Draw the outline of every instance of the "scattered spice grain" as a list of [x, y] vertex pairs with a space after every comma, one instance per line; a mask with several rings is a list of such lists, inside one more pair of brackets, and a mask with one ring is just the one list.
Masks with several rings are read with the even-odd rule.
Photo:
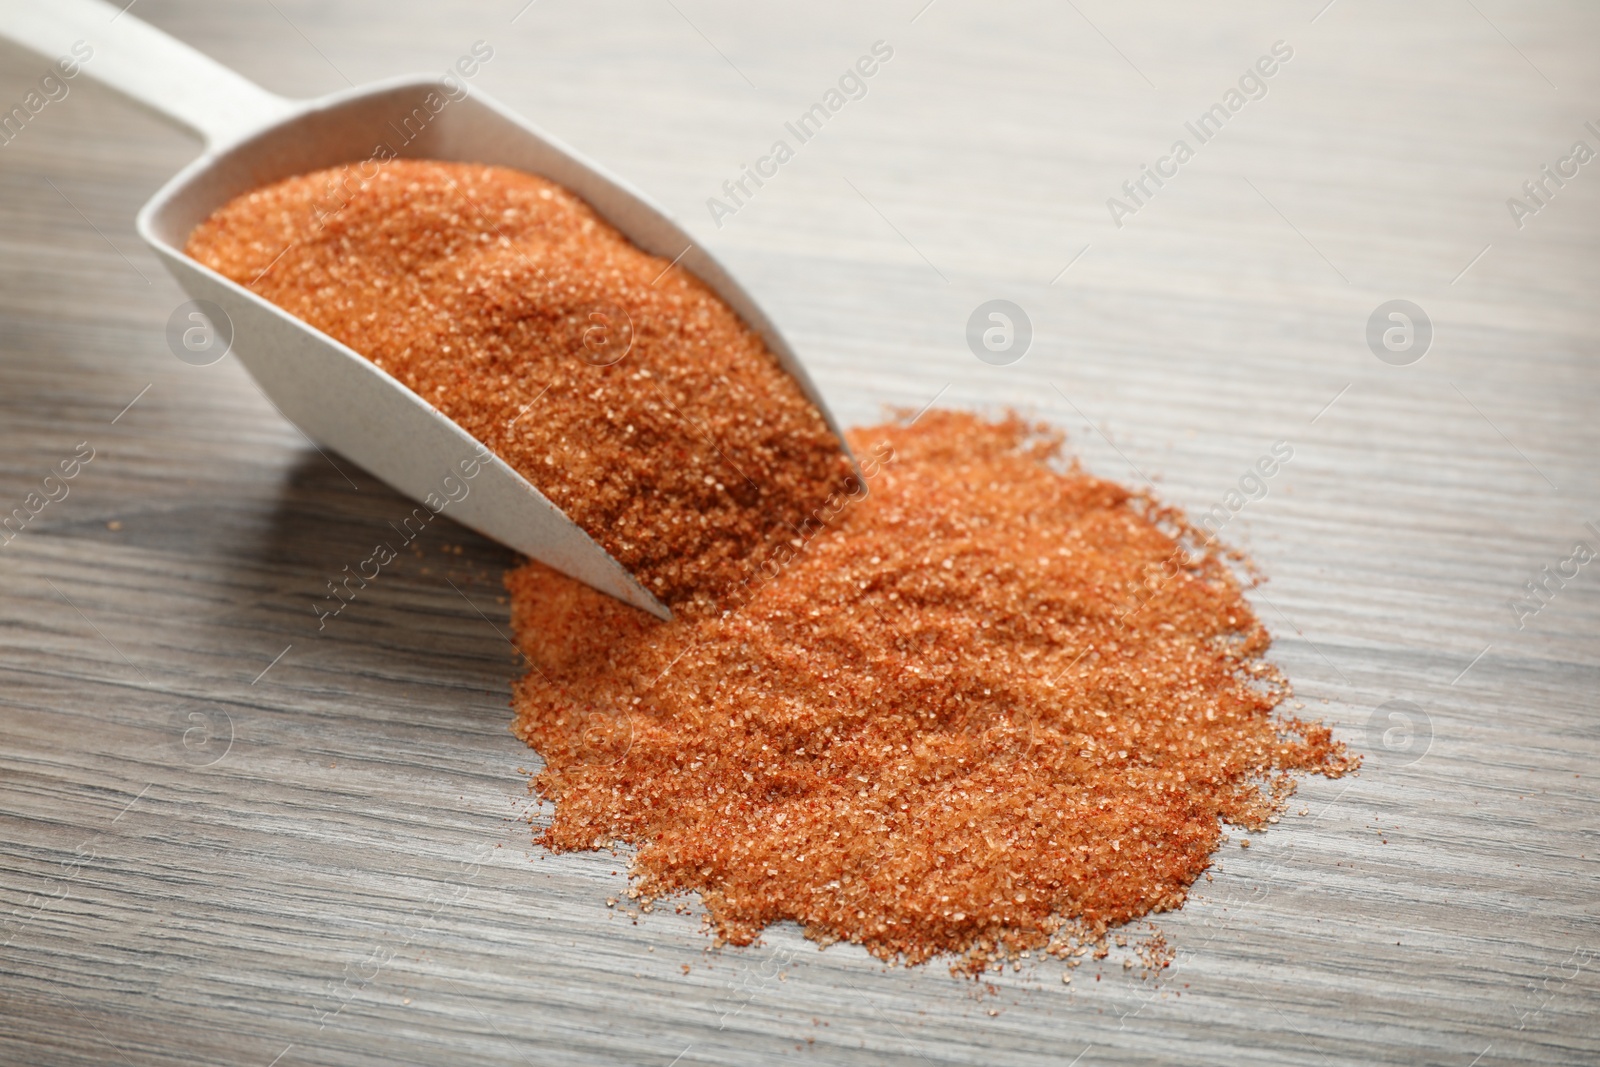
[[1070, 957], [1120, 923], [1179, 906], [1221, 842], [1221, 822], [1261, 829], [1293, 790], [1293, 770], [1340, 776], [1356, 764], [1324, 726], [1272, 714], [1291, 690], [1263, 656], [1270, 642], [1224, 558], [1204, 545], [1178, 512], [1060, 462], [1061, 436], [1013, 416], [993, 422], [968, 414], [930, 410], [910, 428], [891, 424], [852, 433], [856, 454], [883, 460], [869, 465], [868, 491], [798, 549], [780, 574], [723, 603], [662, 624], [534, 563], [509, 574], [517, 641], [536, 668], [517, 684], [515, 733], [545, 756], [535, 787], [557, 805], [541, 841], [557, 850], [633, 845], [632, 896], [645, 900], [697, 890], [721, 940], [748, 945], [771, 923], [794, 919], [818, 942], [855, 941], [882, 958], [914, 963], [953, 953], [973, 973], [1032, 948]]

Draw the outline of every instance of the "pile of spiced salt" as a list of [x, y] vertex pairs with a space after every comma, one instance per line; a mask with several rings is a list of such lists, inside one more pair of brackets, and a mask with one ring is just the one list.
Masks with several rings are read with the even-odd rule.
[[[916, 963], [947, 953], [975, 972], [1027, 948], [1057, 952], [1147, 914], [1179, 906], [1221, 842], [1223, 822], [1257, 829], [1283, 807], [1297, 771], [1339, 776], [1357, 764], [1323, 726], [1274, 714], [1289, 686], [1263, 656], [1270, 642], [1225, 560], [1174, 511], [1062, 462], [1060, 435], [1012, 416], [995, 421], [943, 410], [851, 435], [866, 481], [852, 480], [822, 422], [756, 337], [701, 283], [634, 248], [572, 195], [543, 180], [495, 168], [395, 161], [331, 213], [318, 206], [342, 171], [291, 179], [233, 202], [195, 232], [189, 252], [379, 362], [513, 464], [662, 595], [676, 615], [665, 624], [532, 562], [507, 575], [517, 639], [532, 668], [516, 687], [514, 731], [545, 759], [534, 786], [557, 806], [541, 842], [556, 850], [634, 847], [631, 896], [646, 901], [698, 891], [720, 939], [748, 945], [772, 922], [796, 920], [814, 940], [858, 942], [879, 957]], [[579, 327], [593, 306], [627, 308], [635, 347], [619, 364], [597, 368], [582, 357]]]
[[1262, 656], [1270, 641], [1220, 554], [1199, 548], [1178, 514], [1058, 461], [1060, 439], [1013, 416], [997, 422], [932, 410], [909, 428], [889, 424], [851, 434], [859, 455], [883, 456], [862, 500], [849, 504], [780, 569], [764, 567], [732, 608], [660, 623], [533, 563], [510, 575], [518, 640], [535, 667], [517, 686], [515, 731], [546, 758], [537, 786], [557, 804], [545, 841], [557, 849], [636, 846], [632, 875], [643, 899], [698, 890], [720, 937], [744, 945], [769, 924], [792, 918], [818, 941], [856, 941], [880, 957], [914, 962], [959, 953], [970, 970], [1027, 949], [1056, 949], [1155, 911], [1178, 907], [1220, 843], [1221, 821], [1258, 829], [1284, 805], [1296, 770], [1339, 776], [1354, 765], [1326, 727], [1272, 715], [1289, 688]]

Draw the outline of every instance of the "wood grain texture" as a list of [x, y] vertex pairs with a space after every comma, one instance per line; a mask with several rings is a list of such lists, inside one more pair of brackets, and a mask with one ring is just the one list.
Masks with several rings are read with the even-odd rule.
[[[1207, 509], [1279, 438], [1295, 458], [1225, 529], [1272, 577], [1255, 598], [1301, 699], [1369, 757], [1360, 778], [1307, 782], [1285, 821], [1222, 860], [1184, 911], [1159, 920], [1179, 956], [1159, 985], [1090, 965], [1065, 987], [1055, 966], [1024, 966], [983, 995], [939, 969], [888, 970], [848, 946], [821, 952], [787, 928], [752, 950], [712, 952], [695, 915], [614, 910], [626, 856], [544, 856], [531, 845], [526, 751], [505, 730], [516, 667], [499, 580], [510, 554], [444, 522], [320, 633], [310, 603], [410, 505], [345, 462], [343, 474], [286, 426], [232, 361], [196, 369], [172, 357], [162, 331], [182, 296], [132, 232], [136, 208], [196, 150], [186, 138], [81, 77], [0, 151], [0, 511], [10, 511], [84, 440], [96, 457], [0, 554], [0, 1062], [24, 1064], [684, 1064], [1593, 1063], [1600, 1059], [1595, 764], [1600, 571], [1591, 563], [1520, 629], [1509, 601], [1599, 522], [1600, 162], [1586, 166], [1518, 230], [1504, 202], [1600, 123], [1600, 10], [1577, 1], [1357, 2], [975, 4], [952, 1], [805, 5], [504, 2], [143, 0], [134, 12], [279, 92], [308, 96], [394, 73], [442, 69], [480, 38], [497, 50], [475, 83], [653, 194], [741, 273], [792, 338], [842, 420], [875, 421], [887, 405], [1018, 406], [1065, 427], [1089, 468]], [[747, 205], [717, 228], [704, 204], [879, 38], [895, 56]], [[1279, 39], [1294, 58], [1119, 230], [1105, 205]], [[992, 296], [1026, 307], [1036, 338], [1021, 363], [991, 368], [965, 348], [967, 315]], [[1372, 309], [1395, 297], [1423, 305], [1437, 334], [1420, 363], [1387, 366], [1362, 339]], [[10, 107], [45, 70], [40, 58], [0, 45], [0, 101]], [[1428, 718], [1413, 740], [1372, 727], [1378, 707], [1412, 700]]]

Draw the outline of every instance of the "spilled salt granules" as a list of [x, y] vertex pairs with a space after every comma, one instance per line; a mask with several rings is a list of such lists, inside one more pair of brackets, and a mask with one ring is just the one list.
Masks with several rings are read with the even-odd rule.
[[1139, 916], [1179, 906], [1221, 841], [1221, 821], [1258, 829], [1284, 804], [1296, 770], [1340, 776], [1356, 764], [1323, 726], [1273, 715], [1289, 688], [1263, 656], [1269, 641], [1223, 559], [1201, 547], [1179, 514], [1059, 462], [1060, 439], [1025, 422], [930, 410], [909, 429], [889, 424], [851, 435], [868, 481], [755, 567], [751, 580], [714, 609], [685, 611], [664, 625], [535, 563], [509, 574], [517, 639], [533, 667], [517, 686], [515, 732], [545, 758], [535, 787], [556, 805], [543, 843], [560, 850], [633, 845], [633, 893], [646, 900], [697, 890], [721, 939], [746, 945], [774, 922], [794, 919], [817, 941], [857, 941], [877, 956], [913, 963], [952, 953], [971, 971], [1028, 948], [1059, 952]]
[[431, 403], [516, 469], [670, 606], [742, 579], [748, 558], [771, 549], [850, 475], [850, 468], [823, 419], [754, 333], [710, 289], [684, 270], [636, 248], [573, 193], [544, 179], [499, 167], [396, 159], [317, 172], [277, 183], [237, 198], [194, 230], [186, 252], [369, 358]]

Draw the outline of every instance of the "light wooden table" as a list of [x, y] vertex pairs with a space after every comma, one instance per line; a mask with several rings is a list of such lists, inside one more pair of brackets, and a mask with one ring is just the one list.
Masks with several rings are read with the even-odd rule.
[[[1294, 459], [1225, 529], [1273, 579], [1255, 598], [1302, 700], [1369, 757], [1359, 779], [1308, 781], [1282, 825], [1222, 854], [1216, 879], [1161, 924], [1179, 956], [1160, 984], [1089, 966], [1066, 988], [1052, 965], [1005, 974], [992, 996], [935, 968], [888, 970], [848, 946], [821, 952], [787, 928], [751, 950], [712, 952], [695, 916], [610, 910], [626, 857], [541, 855], [531, 844], [525, 771], [537, 761], [507, 733], [506, 551], [445, 523], [320, 634], [310, 604], [407, 504], [346, 463], [349, 482], [279, 418], [231, 359], [200, 369], [173, 358], [162, 331], [182, 296], [132, 232], [134, 210], [196, 150], [187, 139], [81, 77], [0, 152], [0, 512], [14, 508], [84, 441], [95, 457], [0, 553], [0, 1062], [24, 1064], [1093, 1064], [1593, 1063], [1600, 1059], [1596, 763], [1600, 563], [1590, 563], [1520, 628], [1511, 600], [1581, 539], [1600, 549], [1600, 373], [1600, 162], [1587, 164], [1518, 229], [1505, 202], [1580, 139], [1600, 151], [1600, 8], [1574, 0], [1195, 4], [980, 4], [959, 0], [752, 6], [687, 0], [593, 3], [144, 0], [133, 11], [282, 93], [308, 95], [399, 72], [443, 69], [480, 38], [496, 53], [474, 82], [652, 193], [753, 284], [847, 422], [877, 420], [885, 405], [1017, 406], [1067, 427], [1087, 466], [1198, 510], [1213, 506], [1275, 440], [1291, 442]], [[738, 214], [715, 227], [705, 203], [880, 39], [894, 57]], [[980, 364], [962, 338], [972, 308], [995, 296], [1019, 302], [1036, 328], [1031, 351], [1012, 367]], [[1381, 363], [1363, 339], [1373, 309], [1402, 297], [1423, 307], [1435, 331], [1429, 352], [1407, 367]], [[1280, 39], [1294, 56], [1203, 146], [1184, 130]], [[1105, 202], [1183, 136], [1196, 153], [1117, 229]], [[45, 62], [0, 46], [0, 105], [21, 101]], [[1395, 699], [1413, 702], [1426, 721], [1390, 718]]]

